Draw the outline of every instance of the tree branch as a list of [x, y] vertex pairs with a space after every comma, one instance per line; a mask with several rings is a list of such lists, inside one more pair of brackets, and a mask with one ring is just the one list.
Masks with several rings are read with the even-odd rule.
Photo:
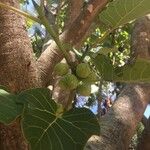
[[[48, 1], [46, 1], [43, 7], [44, 7], [45, 12], [45, 16], [47, 19], [49, 23], [50, 25], [51, 23], [51, 25], [55, 31], [56, 33], [57, 31], [57, 27], [55, 26], [56, 16], [57, 15], [54, 15], [51, 11], [47, 2]], [[51, 43], [53, 41], [49, 33], [48, 32], [47, 30], [46, 33], [43, 46], [42, 51], [42, 52], [45, 51], [45, 50]]]
[[[121, 94], [113, 106], [110, 111], [105, 117], [101, 119], [101, 136], [96, 138], [92, 137], [87, 144], [85, 150], [103, 150], [114, 149], [112, 150], [120, 149], [124, 150], [128, 149], [129, 143], [134, 133], [136, 127], [141, 120], [144, 112], [150, 100], [149, 98], [150, 92], [150, 85], [148, 84], [142, 84], [138, 85], [128, 85]], [[147, 59], [149, 59], [150, 54], [149, 52], [150, 36], [149, 23], [150, 23], [147, 18], [148, 17], [143, 17], [136, 22], [133, 30], [132, 39], [132, 50], [136, 55], [136, 57], [140, 57]], [[146, 145], [150, 145], [149, 140], [148, 140]], [[150, 137], [149, 134], [148, 137]]]
[[146, 124], [144, 129], [138, 142], [137, 149], [138, 150], [149, 150], [150, 148], [150, 116], [148, 120], [147, 118], [147, 124]]
[[131, 139], [138, 124], [140, 122], [147, 105], [149, 102], [150, 89], [150, 85], [141, 85], [136, 85], [132, 84], [134, 85], [129, 85], [125, 88], [108, 113], [108, 114], [101, 119], [101, 130], [100, 137], [91, 137], [85, 148], [85, 150], [106, 150], [110, 149], [115, 150], [121, 149], [122, 150], [127, 150]]
[[[82, 39], [90, 27], [91, 25], [98, 13], [100, 13], [104, 7], [105, 7], [108, 2], [108, 0], [93, 0], [95, 1], [91, 1], [87, 6], [86, 9], [83, 10], [78, 17], [72, 24], [69, 29], [66, 29], [60, 36], [61, 42], [65, 43], [71, 46], [71, 47], [74, 46], [82, 41]], [[39, 66], [40, 70], [40, 75], [44, 86], [46, 86], [49, 81], [51, 75], [53, 71], [53, 69], [56, 64], [57, 63], [61, 61], [63, 57], [63, 55], [58, 49], [57, 45], [53, 42], [42, 54], [40, 57], [37, 62]], [[65, 48], [69, 51], [70, 50], [69, 46], [68, 48]]]
[[71, 0], [67, 3], [69, 3], [69, 7], [67, 13], [68, 17], [65, 23], [65, 28], [68, 28], [77, 18], [81, 12], [83, 5], [83, 0]]
[[[23, 17], [18, 15], [18, 14], [13, 12], [13, 11], [0, 8], [0, 66], [0, 85], [6, 86], [12, 93], [16, 93], [26, 89], [35, 87], [40, 86], [39, 79], [38, 81], [38, 76], [36, 62], [33, 58], [33, 55], [32, 46], [26, 31], [25, 21]], [[0, 149], [3, 150], [26, 150], [28, 149], [28, 145], [25, 140], [23, 134], [22, 136], [22, 132], [20, 124], [20, 119], [15, 120], [11, 125], [8, 125], [0, 124]], [[17, 0], [0, 0], [0, 2], [10, 6], [12, 6], [16, 8], [19, 8], [19, 1]]]
[[[66, 108], [68, 108], [68, 105], [71, 105], [67, 103], [71, 103], [69, 102], [72, 101], [75, 94], [74, 94], [72, 90], [71, 92], [69, 91], [63, 90], [58, 86], [59, 78], [55, 78], [55, 82], [53, 86], [53, 95], [54, 99], [60, 103]], [[83, 0], [71, 0], [67, 3], [69, 3], [69, 7], [67, 13], [68, 15], [66, 16], [69, 16], [66, 21], [65, 24], [65, 28], [67, 29], [79, 15], [81, 11], [83, 3]], [[74, 61], [73, 58], [72, 61], [70, 57], [71, 62]], [[69, 99], [72, 98], [71, 100]]]
[[141, 121], [145, 128], [147, 126], [148, 120], [143, 114], [142, 120]]
[[138, 57], [146, 59], [150, 59], [150, 14], [146, 16], [139, 19], [135, 22], [135, 24], [132, 35], [132, 42], [131, 46], [132, 52], [135, 57]]

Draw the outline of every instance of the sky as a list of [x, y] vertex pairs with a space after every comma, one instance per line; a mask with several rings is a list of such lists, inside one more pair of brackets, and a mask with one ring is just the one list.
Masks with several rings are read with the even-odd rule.
[[144, 115], [148, 118], [149, 118], [150, 114], [150, 105], [148, 105], [145, 111]]
[[[34, 14], [32, 15], [36, 15], [36, 13], [34, 9], [34, 7], [31, 2], [31, 0], [29, 0], [29, 5], [26, 5], [28, 6], [23, 8], [26, 8], [28, 12]], [[150, 115], [150, 105], [148, 105], [145, 111], [144, 115], [148, 118]], [[91, 108], [94, 113], [96, 112], [97, 108], [96, 104], [95, 106], [94, 106]], [[96, 91], [97, 89], [97, 87], [96, 86], [92, 86], [92, 92]], [[32, 32], [32, 31], [31, 30], [31, 32]]]

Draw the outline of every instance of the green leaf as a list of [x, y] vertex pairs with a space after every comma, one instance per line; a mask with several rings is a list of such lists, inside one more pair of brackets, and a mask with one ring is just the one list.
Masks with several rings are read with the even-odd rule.
[[9, 124], [18, 117], [21, 113], [21, 111], [18, 111], [18, 107], [16, 103], [17, 96], [13, 94], [9, 93], [6, 91], [2, 89], [0, 89], [0, 122], [5, 124]]
[[114, 68], [110, 60], [107, 56], [100, 54], [96, 56], [97, 57], [93, 59], [93, 61], [100, 74], [100, 75], [104, 80], [108, 81], [112, 81], [114, 78]]
[[106, 55], [107, 55], [111, 52], [117, 52], [118, 50], [118, 48], [116, 47], [110, 47], [112, 48], [106, 47], [101, 48], [97, 53], [99, 54]]
[[6, 4], [0, 2], [0, 9], [3, 8], [7, 10], [11, 10], [15, 12], [19, 15], [21, 15], [27, 18], [29, 18], [34, 21], [40, 23], [42, 22], [37, 18], [31, 15], [16, 8]]
[[119, 82], [134, 83], [138, 83], [143, 82], [147, 83], [149, 82], [150, 84], [150, 61], [148, 60], [138, 58], [133, 64], [128, 64], [122, 67], [120, 67], [114, 68], [109, 58], [103, 55], [98, 55], [93, 61], [96, 67], [101, 75], [102, 78], [107, 81]]
[[44, 89], [41, 88], [37, 89], [28, 90], [20, 94], [20, 98], [28, 102], [25, 106], [24, 111], [22, 122], [22, 126], [24, 133], [24, 135], [29, 143], [31, 150], [82, 150], [89, 137], [94, 134], [99, 134], [99, 125], [96, 119], [94, 114], [89, 110], [84, 108], [83, 109], [79, 109], [75, 108], [68, 111], [64, 113], [59, 113], [60, 111], [60, 106], [57, 107], [57, 104], [52, 100], [48, 89]]
[[128, 82], [131, 83], [137, 83], [141, 82], [150, 83], [150, 61], [148, 60], [143, 59], [139, 58], [138, 58], [134, 64], [130, 65], [125, 65], [125, 66], [120, 68], [118, 72], [116, 72], [116, 77], [115, 75], [114, 81]]
[[143, 16], [149, 13], [150, 13], [150, 0], [114, 0], [114, 1], [110, 3], [110, 4], [99, 16], [100, 20], [111, 28], [114, 29], [131, 21], [135, 19]]

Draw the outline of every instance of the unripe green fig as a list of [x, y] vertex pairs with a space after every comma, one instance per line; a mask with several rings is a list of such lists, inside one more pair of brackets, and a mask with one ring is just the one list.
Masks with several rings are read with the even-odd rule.
[[88, 77], [82, 80], [83, 81], [89, 83], [94, 83], [99, 80], [98, 79], [98, 78], [96, 74], [92, 71], [88, 76]]
[[60, 87], [65, 90], [72, 90], [77, 88], [79, 82], [76, 76], [72, 74], [68, 74], [64, 76], [60, 79], [59, 84]]
[[58, 63], [54, 68], [54, 73], [59, 76], [62, 76], [68, 73], [69, 69], [69, 68], [68, 64], [64, 63]]
[[89, 65], [86, 63], [82, 63], [78, 65], [77, 64], [76, 72], [77, 76], [81, 78], [87, 78], [87, 77], [90, 73], [91, 71]]
[[91, 85], [87, 83], [83, 83], [85, 82], [81, 83], [77, 88], [77, 93], [83, 96], [89, 96], [91, 93]]

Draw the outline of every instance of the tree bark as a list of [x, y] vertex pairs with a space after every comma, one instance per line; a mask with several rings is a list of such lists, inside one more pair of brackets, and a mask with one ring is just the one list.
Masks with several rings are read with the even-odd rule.
[[[11, 11], [1, 8], [0, 9], [0, 66], [1, 64], [0, 71], [0, 85], [3, 85], [7, 87], [11, 92], [16, 93], [20, 91], [28, 88], [40, 86], [40, 82], [37, 71], [37, 67], [34, 59], [33, 58], [32, 47], [27, 34], [24, 18]], [[2, 124], [0, 124], [0, 149], [3, 150], [27, 150], [28, 146], [25, 141], [20, 128], [20, 123], [19, 118], [17, 121], [12, 124], [8, 126], [6, 126]], [[19, 8], [19, 4], [18, 0], [0, 0], [0, 2]]]
[[149, 102], [150, 89], [150, 85], [128, 85], [123, 91], [119, 97], [118, 99], [108, 113], [100, 120], [101, 130], [100, 137], [93, 136], [88, 142], [85, 148], [85, 150], [127, 150], [131, 139], [134, 133], [135, 129], [137, 125], [140, 121], [142, 117], [147, 105]]
[[[138, 57], [146, 59], [150, 59], [150, 14], [147, 16], [137, 20], [135, 24], [133, 35], [133, 43], [132, 47], [135, 48], [137, 47], [137, 49], [133, 49], [135, 52], [135, 56]], [[147, 121], [146, 118], [142, 118], [142, 122], [145, 127], [145, 128], [142, 133], [141, 137], [138, 142], [137, 150], [149, 150], [150, 148], [150, 117]]]
[[[54, 43], [43, 53], [38, 62], [38, 65], [40, 65], [40, 79], [38, 73], [38, 68], [32, 56], [32, 48], [25, 29], [24, 19], [11, 11], [2, 9], [0, 9], [0, 51], [0, 74], [1, 78], [0, 80], [0, 84], [7, 86], [13, 93], [16, 93], [27, 88], [36, 87], [41, 85], [46, 86], [48, 80], [51, 74], [56, 63], [57, 63], [61, 60], [63, 56], [58, 49], [55, 43]], [[124, 91], [118, 99], [111, 110], [102, 120], [103, 124], [102, 125], [101, 136], [97, 139], [100, 141], [93, 144], [87, 144], [86, 149], [90, 148], [96, 150], [98, 146], [98, 149], [107, 150], [115, 150], [126, 149], [132, 134], [133, 134], [136, 125], [140, 121], [144, 111], [149, 99], [149, 85], [131, 85], [126, 87]], [[83, 15], [82, 12], [69, 29], [64, 32], [61, 36], [63, 42], [75, 45], [80, 42], [97, 14], [107, 4], [108, 0], [94, 0], [89, 4]], [[7, 126], [0, 124], [0, 150], [27, 150], [28, 146], [25, 141], [22, 135], [20, 128], [20, 123], [19, 119], [11, 125]], [[20, 7], [17, 0], [0, 0], [2, 2], [16, 7]], [[43, 83], [41, 83], [41, 78]]]
[[80, 14], [81, 11], [83, 7], [83, 0], [79, 0], [73, 1], [75, 0], [70, 0], [69, 3], [69, 7], [67, 13], [67, 20], [65, 24], [65, 26], [66, 30], [77, 18]]
[[137, 149], [138, 150], [150, 150], [150, 116], [149, 119], [146, 120], [144, 124], [144, 128], [145, 127], [140, 138], [138, 142]]
[[[149, 99], [150, 89], [150, 85], [143, 84], [143, 85], [128, 85], [119, 97], [110, 111], [105, 117], [101, 119], [101, 130], [100, 137], [93, 136], [86, 145], [85, 150], [127, 150], [131, 139], [134, 133], [136, 127], [141, 120], [146, 107], [150, 100]], [[146, 16], [136, 21], [133, 31], [132, 36], [132, 51], [135, 57], [141, 57], [139, 58], [149, 59], [150, 57], [150, 20], [148, 16]], [[149, 135], [150, 134], [145, 134], [146, 132], [143, 133], [144, 138], [148, 137]], [[148, 142], [146, 146], [149, 145]], [[145, 144], [147, 143], [142, 142]]]
[[[75, 96], [74, 92], [73, 91], [69, 91], [61, 89], [58, 85], [60, 78], [61, 77], [53, 77], [55, 78], [54, 81], [55, 82], [53, 86], [53, 96], [56, 102], [57, 102], [63, 105], [65, 108], [68, 107], [68, 102], [69, 104], [70, 95], [71, 97]], [[82, 9], [83, 4], [83, 0], [79, 0], [73, 1], [75, 0], [70, 0], [69, 3], [69, 7], [67, 13], [68, 16], [66, 21], [65, 24], [65, 29], [69, 28], [69, 24], [70, 25], [76, 20], [80, 13]], [[70, 62], [75, 63], [75, 61], [77, 61], [75, 57], [75, 55], [76, 54], [68, 52], [70, 53]], [[60, 62], [66, 63], [66, 61], [64, 59]], [[73, 97], [72, 100], [74, 99]]]
[[[108, 0], [93, 0], [95, 1], [91, 1], [87, 6], [86, 9], [83, 10], [77, 18], [70, 26], [70, 28], [65, 30], [60, 36], [60, 38], [61, 42], [68, 45], [72, 47], [76, 45], [81, 42], [91, 25], [98, 13], [100, 13], [107, 4], [108, 2]], [[38, 64], [40, 68], [40, 73], [41, 79], [43, 83], [43, 86], [49, 84], [51, 77], [52, 72], [55, 65], [62, 60], [63, 56], [63, 55], [59, 49], [58, 48], [55, 42], [52, 42], [52, 43], [42, 54], [38, 60]], [[67, 47], [66, 50], [70, 51], [70, 47]]]
[[136, 21], [133, 29], [132, 37], [132, 41], [131, 46], [133, 55], [136, 57], [138, 57], [146, 59], [150, 59], [150, 14], [146, 16], [141, 18]]
[[[0, 11], [0, 63], [1, 64], [0, 71], [0, 76], [1, 76], [0, 80], [0, 84], [3, 85], [7, 86], [12, 92], [17, 92], [34, 86], [38, 86], [39, 84], [39, 79], [37, 75], [37, 68], [34, 58], [33, 60], [33, 55], [32, 46], [28, 37], [25, 23], [24, 19], [15, 13], [11, 11], [1, 8]], [[19, 3], [15, 0], [0, 0], [0, 2], [5, 3], [8, 5], [11, 5], [18, 8], [19, 7]]]

